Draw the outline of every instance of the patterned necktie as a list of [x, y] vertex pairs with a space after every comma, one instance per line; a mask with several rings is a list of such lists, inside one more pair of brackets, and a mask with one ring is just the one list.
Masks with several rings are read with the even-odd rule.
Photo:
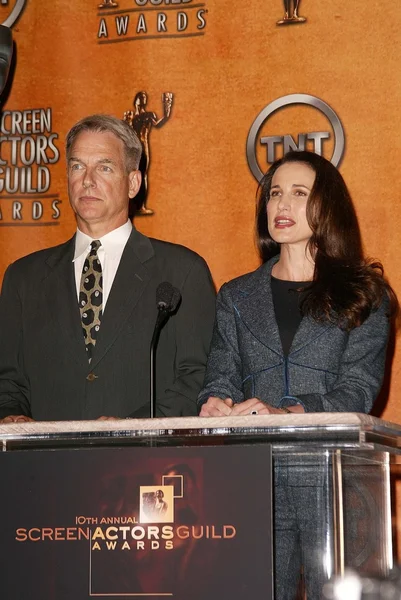
[[102, 288], [103, 284], [102, 277], [102, 268], [97, 252], [102, 243], [98, 240], [94, 240], [91, 244], [91, 248], [85, 260], [81, 277], [79, 299], [79, 306], [81, 315], [81, 319], [87, 354], [89, 363], [91, 361], [99, 330], [102, 315], [103, 293]]

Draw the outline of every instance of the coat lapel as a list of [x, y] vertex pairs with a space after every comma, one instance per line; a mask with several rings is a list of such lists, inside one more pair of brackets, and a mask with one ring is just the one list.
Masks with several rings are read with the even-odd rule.
[[[283, 356], [283, 352], [280, 335], [276, 321], [271, 288], [271, 271], [279, 257], [275, 257], [263, 265], [253, 274], [248, 283], [249, 294], [246, 287], [241, 298], [238, 298], [234, 306], [244, 323], [253, 335], [263, 344], [278, 355]], [[317, 322], [311, 318], [304, 316], [297, 330], [292, 343], [289, 355], [291, 357], [303, 348], [317, 340], [332, 325]]]
[[276, 354], [282, 357], [283, 351], [279, 331], [275, 317], [270, 280], [272, 267], [278, 259], [278, 257], [267, 262], [258, 269], [249, 280], [247, 288], [243, 291], [242, 296], [237, 299], [235, 303], [235, 308], [242, 320], [246, 326], [254, 336], [258, 340]]
[[73, 238], [61, 246], [57, 247], [48, 259], [47, 264], [51, 269], [43, 284], [48, 307], [55, 324], [55, 334], [63, 338], [65, 349], [70, 352], [76, 362], [82, 365], [88, 364], [82, 330], [76, 290], [73, 260], [75, 245], [75, 235]]
[[91, 369], [95, 367], [101, 360], [115, 340], [137, 303], [146, 287], [151, 276], [151, 272], [142, 264], [154, 256], [154, 251], [149, 239], [133, 229], [125, 248], [109, 295], [101, 323], [98, 340], [94, 349], [91, 364]]
[[327, 324], [318, 322], [309, 317], [304, 317], [299, 326], [294, 337], [290, 350], [289, 356], [294, 356], [299, 351], [308, 345], [315, 342], [323, 333], [333, 326], [332, 324], [328, 323]]

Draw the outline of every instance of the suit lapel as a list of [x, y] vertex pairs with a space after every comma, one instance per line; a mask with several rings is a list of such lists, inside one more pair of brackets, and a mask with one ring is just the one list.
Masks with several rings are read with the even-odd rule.
[[75, 244], [75, 236], [65, 244], [56, 248], [53, 254], [48, 258], [47, 263], [51, 270], [49, 274], [43, 282], [45, 295], [49, 309], [56, 326], [55, 334], [63, 338], [65, 349], [70, 352], [76, 362], [82, 365], [88, 364], [82, 330], [76, 290], [73, 260]]
[[147, 285], [152, 273], [142, 264], [154, 256], [153, 247], [148, 239], [134, 229], [126, 245], [109, 295], [102, 319], [98, 340], [95, 347], [91, 364], [91, 369], [97, 365], [114, 342], [141, 296]]

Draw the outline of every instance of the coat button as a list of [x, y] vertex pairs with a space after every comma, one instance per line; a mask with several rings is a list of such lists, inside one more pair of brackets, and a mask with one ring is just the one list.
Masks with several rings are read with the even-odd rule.
[[98, 378], [98, 376], [97, 376], [92, 372], [87, 375], [86, 379], [91, 382]]

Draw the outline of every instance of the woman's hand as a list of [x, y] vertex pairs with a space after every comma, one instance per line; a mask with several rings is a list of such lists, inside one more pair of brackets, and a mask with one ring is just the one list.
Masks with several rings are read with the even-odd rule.
[[[275, 407], [263, 402], [258, 398], [252, 398], [242, 402], [234, 405], [231, 414], [233, 416], [241, 416], [253, 414], [257, 415], [278, 414], [287, 414], [287, 410]], [[290, 410], [296, 407], [292, 407], [287, 409], [291, 412], [303, 412], [303, 410]]]
[[258, 398], [254, 397], [247, 400], [243, 402], [236, 404], [233, 408], [232, 412], [232, 416], [243, 416], [251, 414], [271, 414], [272, 407], [263, 402]]
[[209, 397], [206, 403], [202, 405], [199, 417], [213, 417], [228, 416], [232, 414], [233, 399], [227, 398], [223, 400], [217, 397]]
[[231, 398], [222, 399], [215, 397], [210, 397], [202, 407], [200, 413], [200, 417], [238, 416], [255, 415], [281, 414], [296, 413], [305, 413], [304, 409], [302, 405], [298, 404], [289, 407], [285, 409], [275, 407], [263, 402], [258, 398], [255, 397], [239, 403], [234, 404]]

